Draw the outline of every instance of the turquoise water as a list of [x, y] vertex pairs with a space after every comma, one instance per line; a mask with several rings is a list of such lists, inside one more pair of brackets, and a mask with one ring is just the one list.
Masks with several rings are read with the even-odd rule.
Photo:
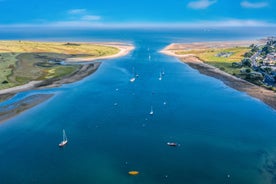
[[[116, 31], [117, 30], [68, 33], [62, 36], [55, 32], [46, 34], [38, 33], [31, 36], [21, 33], [16, 36], [11, 33], [3, 33], [7, 39], [32, 39], [39, 40], [45, 36], [49, 40], [73, 40], [86, 41], [101, 40], [108, 41], [112, 40], [123, 41], [134, 44], [136, 49], [125, 57], [104, 61], [96, 73], [78, 82], [51, 89], [25, 92], [2, 104], [10, 103], [21, 99], [29, 95], [54, 92], [55, 96], [46, 102], [39, 105], [0, 125], [0, 184], [37, 183], [85, 183], [108, 184], [112, 183], [129, 184], [180, 184], [184, 183], [195, 184], [219, 184], [224, 183], [239, 184], [243, 183], [258, 184], [273, 183], [274, 172], [276, 159], [276, 112], [261, 102], [226, 86], [221, 81], [203, 75], [172, 57], [160, 54], [158, 51], [170, 43], [175, 41], [184, 42], [206, 40], [221, 40], [258, 38], [267, 35], [257, 30], [249, 35], [244, 30], [219, 30], [209, 33], [191, 30], [179, 31], [136, 31], [132, 30]], [[63, 149], [59, 149], [57, 145], [62, 139], [62, 128], [66, 130], [69, 141], [68, 145]], [[134, 83], [129, 83], [133, 67], [140, 76]], [[137, 176], [128, 176], [129, 170], [136, 170], [141, 173]], [[180, 147], [167, 147], [166, 142], [177, 142]], [[159, 73], [164, 70], [165, 74], [162, 81], [158, 81]], [[152, 105], [154, 110], [154, 116], [148, 115]], [[118, 106], [113, 105], [118, 102]]]

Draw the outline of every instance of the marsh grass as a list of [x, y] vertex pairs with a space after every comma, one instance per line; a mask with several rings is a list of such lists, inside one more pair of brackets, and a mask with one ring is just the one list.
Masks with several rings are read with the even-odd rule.
[[[249, 51], [250, 51], [250, 47], [235, 47], [231, 48], [215, 48], [205, 49], [191, 50], [179, 51], [175, 53], [179, 55], [188, 54], [193, 54], [199, 58], [201, 60], [206, 63], [216, 67], [232, 75], [238, 75], [240, 74], [240, 70], [241, 69], [232, 67], [232, 63], [235, 62], [239, 62], [244, 58], [244, 54]], [[233, 54], [228, 57], [218, 57], [217, 55], [222, 52], [231, 53]]]
[[[53, 61], [61, 61], [67, 58], [91, 58], [96, 57], [113, 55], [118, 53], [119, 49], [114, 47], [85, 43], [73, 43], [51, 42], [42, 42], [20, 41], [0, 41], [0, 89], [4, 89], [24, 84], [34, 80], [41, 80], [65, 76], [70, 74], [77, 70], [80, 66], [70, 66], [50, 65], [46, 62]], [[36, 64], [38, 63], [43, 63], [40, 65]]]

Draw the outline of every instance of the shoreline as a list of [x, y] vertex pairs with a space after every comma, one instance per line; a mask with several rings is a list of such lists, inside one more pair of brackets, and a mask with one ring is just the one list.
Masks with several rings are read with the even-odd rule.
[[[72, 74], [63, 77], [59, 79], [51, 79], [40, 81], [32, 81], [26, 84], [5, 89], [1, 90], [0, 91], [0, 96], [2, 100], [3, 101], [9, 98], [19, 92], [21, 92], [34, 89], [38, 89], [56, 87], [63, 85], [61, 84], [66, 84], [75, 82], [80, 80], [93, 73], [97, 70], [101, 63], [97, 62], [93, 62], [95, 63], [84, 64], [80, 64], [80, 68]], [[125, 56], [126, 55], [134, 49], [134, 46], [121, 43], [116, 43], [110, 42], [100, 43], [98, 42], [94, 43], [90, 42], [91, 44], [95, 44], [103, 46], [109, 46], [118, 48], [120, 50], [117, 54], [109, 56], [98, 57], [92, 58], [70, 58], [66, 59], [67, 64], [68, 63], [74, 63], [87, 62], [107, 59], [111, 59]]]
[[[54, 78], [41, 81], [32, 81], [26, 84], [6, 89], [0, 90], [0, 98], [1, 102], [5, 101], [11, 98], [18, 93], [30, 90], [51, 88], [58, 87], [62, 85], [76, 82], [81, 80], [97, 71], [101, 64], [101, 62], [97, 62], [97, 60], [110, 59], [121, 57], [126, 55], [134, 49], [134, 46], [121, 43], [108, 43], [110, 44], [105, 43], [101, 44], [102, 43], [96, 43], [99, 45], [110, 46], [115, 47], [120, 49], [119, 53], [110, 56], [91, 58], [73, 58], [66, 62], [71, 63], [76, 63], [94, 61], [93, 63], [79, 64], [79, 68], [73, 73], [59, 78]], [[0, 124], [7, 120], [45, 101], [51, 98], [53, 94], [46, 95], [44, 94], [37, 94], [26, 98], [14, 103], [0, 107]]]
[[87, 62], [100, 60], [111, 59], [117, 58], [125, 56], [135, 48], [133, 45], [122, 44], [122, 43], [107, 42], [105, 43], [90, 43], [93, 44], [97, 44], [103, 46], [115, 47], [116, 48], [120, 50], [117, 54], [108, 56], [95, 57], [81, 58], [68, 58], [64, 61], [67, 63], [72, 63]]
[[2, 102], [12, 97], [18, 93], [30, 90], [41, 89], [52, 88], [62, 86], [60, 85], [76, 82], [90, 75], [96, 71], [99, 67], [101, 64], [100, 62], [96, 62], [91, 64], [80, 65], [79, 69], [78, 69], [73, 73], [69, 75], [58, 78], [49, 79], [41, 81], [32, 81], [26, 84], [6, 89], [0, 90], [0, 95]]
[[[12, 88], [6, 89], [5, 93], [0, 93], [0, 97], [2, 97], [3, 101], [7, 100], [11, 98], [15, 95], [20, 92], [31, 90], [40, 89], [52, 88], [62, 86], [60, 85], [76, 82], [94, 73], [98, 69], [101, 64], [102, 63], [97, 62], [92, 64], [82, 65], [77, 71], [70, 75], [57, 79], [50, 79], [42, 81], [33, 81], [21, 86], [19, 86]], [[4, 106], [0, 106], [0, 124], [9, 119], [45, 101], [46, 101], [51, 98], [55, 94], [35, 94], [37, 95], [32, 95], [19, 101]]]
[[[191, 67], [197, 70], [202, 74], [221, 80], [226, 85], [239, 91], [244, 92], [251, 96], [260, 100], [275, 110], [276, 110], [276, 93], [251, 83], [242, 79], [238, 78], [223, 71], [215, 67], [205, 63], [199, 59], [199, 58], [192, 54], [178, 55], [174, 52], [184, 48], [188, 49], [197, 44], [192, 44], [172, 44], [163, 49], [160, 53], [171, 56], [177, 57], [180, 61], [185, 63]], [[225, 42], [205, 42], [201, 43], [203, 47], [210, 46], [207, 48], [214, 48], [212, 44], [221, 43], [226, 43], [224, 45], [228, 45], [232, 47], [235, 46], [239, 46], [247, 42], [242, 40], [242, 43], [237, 42], [236, 44], [233, 42]], [[246, 43], [252, 43], [250, 40]], [[224, 48], [223, 47], [214, 47], [217, 48]], [[182, 45], [182, 47], [178, 45]]]

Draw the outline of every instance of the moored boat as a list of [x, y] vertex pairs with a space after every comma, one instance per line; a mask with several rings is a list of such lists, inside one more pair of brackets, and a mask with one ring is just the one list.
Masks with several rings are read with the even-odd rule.
[[174, 142], [167, 142], [167, 145], [173, 147], [179, 146], [178, 145], [178, 144]]
[[60, 141], [59, 147], [64, 147], [68, 142], [67, 137], [64, 129], [63, 131], [63, 139], [61, 143]]

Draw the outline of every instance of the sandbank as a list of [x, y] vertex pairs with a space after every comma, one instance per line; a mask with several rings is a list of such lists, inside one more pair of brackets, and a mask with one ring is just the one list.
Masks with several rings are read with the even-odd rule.
[[24, 111], [33, 107], [49, 99], [54, 95], [51, 94], [38, 94], [30, 96], [29, 96], [26, 98], [17, 102], [3, 106], [0, 106], [0, 123], [4, 122], [4, 121], [9, 119], [19, 114]]

